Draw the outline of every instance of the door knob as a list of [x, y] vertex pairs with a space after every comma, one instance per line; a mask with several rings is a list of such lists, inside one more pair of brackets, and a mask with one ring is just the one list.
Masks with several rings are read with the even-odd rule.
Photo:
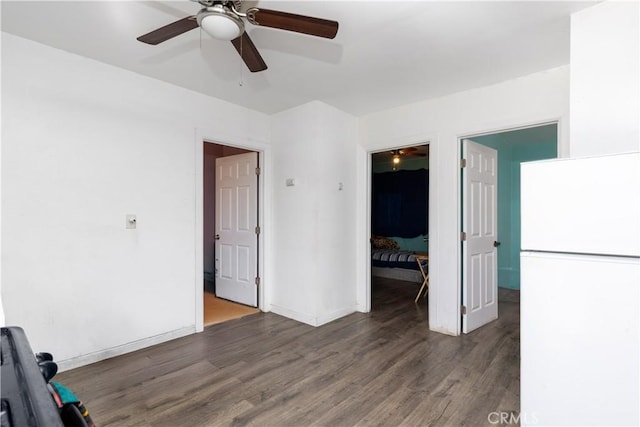
[[220, 235], [218, 234], [215, 235], [215, 240], [220, 240]]
[[501, 243], [497, 241], [494, 241], [493, 246], [496, 247], [500, 246]]

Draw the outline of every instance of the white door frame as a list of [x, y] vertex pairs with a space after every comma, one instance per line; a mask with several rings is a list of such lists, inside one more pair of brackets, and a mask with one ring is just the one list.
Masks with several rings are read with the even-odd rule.
[[[497, 128], [466, 132], [462, 134], [458, 134], [457, 141], [458, 160], [462, 158], [462, 141], [466, 139], [499, 133], [555, 124], [557, 125], [557, 157], [568, 157], [568, 141], [563, 138], [567, 129], [564, 128], [566, 121], [559, 117], [550, 119], [520, 124], [508, 125], [503, 127]], [[461, 200], [462, 196], [462, 172], [458, 162], [457, 185], [457, 206], [458, 229], [461, 233], [463, 227], [462, 218], [462, 204]], [[457, 258], [458, 272], [457, 276], [458, 284], [457, 282], [458, 301], [462, 301], [462, 287], [464, 284], [462, 280], [462, 265], [463, 261], [462, 252], [462, 242], [459, 238], [457, 244]], [[462, 321], [461, 304], [458, 304], [457, 327], [458, 336], [462, 333]]]
[[[372, 197], [372, 176], [373, 172], [372, 159], [372, 154], [383, 152], [390, 150], [399, 149], [422, 145], [429, 145], [430, 157], [432, 148], [431, 143], [434, 139], [433, 135], [423, 136], [425, 137], [415, 136], [405, 140], [392, 142], [382, 147], [366, 151], [367, 164], [366, 191], [366, 238], [360, 235], [358, 239], [366, 242], [366, 260], [364, 300], [364, 304], [360, 303], [359, 297], [358, 302], [359, 311], [364, 312], [371, 312], [371, 246], [369, 243], [369, 239], [371, 231]], [[429, 178], [429, 206], [431, 206], [433, 184]], [[431, 213], [431, 209], [429, 209], [429, 226], [431, 230], [433, 217]], [[429, 169], [431, 169], [431, 160], [429, 160]]]
[[204, 199], [203, 176], [204, 144], [212, 143], [259, 152], [259, 160], [258, 164], [261, 170], [258, 188], [258, 224], [261, 230], [258, 248], [258, 271], [261, 281], [258, 292], [258, 308], [263, 311], [269, 311], [270, 304], [268, 288], [270, 284], [268, 273], [268, 267], [270, 260], [267, 243], [271, 232], [270, 203], [271, 173], [270, 175], [271, 150], [266, 142], [240, 138], [231, 138], [226, 135], [220, 135], [213, 130], [203, 129], [196, 129], [194, 142], [195, 196], [195, 268], [194, 286], [195, 292], [194, 308], [195, 312], [195, 332], [202, 332], [204, 328], [204, 263], [203, 246], [204, 242], [203, 229], [204, 220], [203, 215], [203, 203]]

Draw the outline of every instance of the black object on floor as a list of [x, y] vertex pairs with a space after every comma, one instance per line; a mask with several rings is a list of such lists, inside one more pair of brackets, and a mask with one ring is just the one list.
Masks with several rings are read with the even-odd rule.
[[19, 327], [1, 327], [1, 375], [2, 379], [0, 423], [1, 427], [59, 427], [63, 426], [58, 410], [52, 398], [24, 331]]

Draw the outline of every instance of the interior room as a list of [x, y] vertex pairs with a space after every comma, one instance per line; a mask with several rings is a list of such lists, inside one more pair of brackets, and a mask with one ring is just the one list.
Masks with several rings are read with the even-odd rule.
[[[640, 228], [627, 215], [640, 216], [640, 203], [615, 191], [635, 181], [640, 147], [640, 4], [622, 1], [534, 2], [383, 2], [186, 0], [182, 1], [0, 2], [1, 20], [1, 323], [22, 327], [34, 352], [51, 352], [60, 371], [54, 379], [69, 387], [83, 400], [98, 425], [489, 425], [495, 414], [523, 425], [640, 425], [638, 286], [602, 270], [577, 284], [573, 277], [527, 275], [522, 262], [525, 243], [527, 225], [545, 219], [538, 236], [565, 243], [574, 222], [595, 235], [585, 245], [612, 241], [626, 246], [614, 256], [632, 278], [640, 273]], [[522, 162], [521, 171], [594, 158], [621, 162], [624, 175], [597, 192], [616, 212], [587, 208], [559, 228], [543, 195], [557, 188], [573, 195], [574, 172], [559, 172], [543, 194], [523, 182], [521, 202], [522, 231], [511, 228], [507, 239], [485, 238], [496, 275], [463, 275], [465, 237], [475, 237], [463, 224], [463, 139], [469, 138], [497, 153], [491, 173], [512, 165], [509, 184], [514, 192], [520, 158], [504, 158], [515, 149], [504, 133], [542, 125], [555, 137], [555, 159]], [[405, 237], [379, 232], [414, 253], [427, 255], [428, 291], [415, 302], [422, 274], [414, 268], [412, 281], [386, 277], [386, 292], [376, 292], [372, 253], [374, 164], [376, 152], [391, 157], [388, 174], [394, 175], [393, 156], [428, 159], [425, 221]], [[205, 297], [232, 276], [239, 279], [227, 290], [258, 313], [205, 327]], [[504, 301], [472, 331], [464, 330], [479, 300], [472, 286], [498, 286], [520, 291], [521, 298]], [[225, 215], [217, 215], [209, 194], [209, 149], [235, 152], [218, 158], [235, 184], [226, 189]], [[517, 218], [517, 207], [497, 211], [494, 234]], [[553, 342], [552, 360], [539, 352]], [[601, 179], [618, 177], [613, 167]], [[585, 257], [597, 257], [597, 248], [589, 248]], [[227, 241], [226, 230], [241, 233]], [[627, 239], [616, 231], [624, 223]]]
[[372, 183], [371, 198], [371, 275], [371, 283], [372, 289], [389, 285], [413, 287], [416, 297], [406, 302], [425, 303], [428, 292], [428, 241], [429, 187], [429, 144], [399, 148], [371, 154]]
[[219, 234], [220, 228], [218, 221], [220, 214], [216, 208], [218, 200], [227, 201], [218, 194], [220, 190], [216, 185], [216, 166], [218, 158], [228, 157], [251, 152], [247, 150], [213, 143], [205, 142], [203, 146], [203, 260], [204, 294], [203, 298], [204, 308], [204, 327], [260, 312], [255, 306], [247, 305], [233, 295], [216, 292], [216, 270], [220, 264], [220, 260], [216, 253], [216, 243], [220, 238]]

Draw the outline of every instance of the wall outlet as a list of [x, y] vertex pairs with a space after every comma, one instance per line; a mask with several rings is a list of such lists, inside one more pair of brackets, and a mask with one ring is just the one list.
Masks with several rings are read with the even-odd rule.
[[137, 221], [136, 215], [128, 214], [126, 216], [126, 229], [136, 229]]

